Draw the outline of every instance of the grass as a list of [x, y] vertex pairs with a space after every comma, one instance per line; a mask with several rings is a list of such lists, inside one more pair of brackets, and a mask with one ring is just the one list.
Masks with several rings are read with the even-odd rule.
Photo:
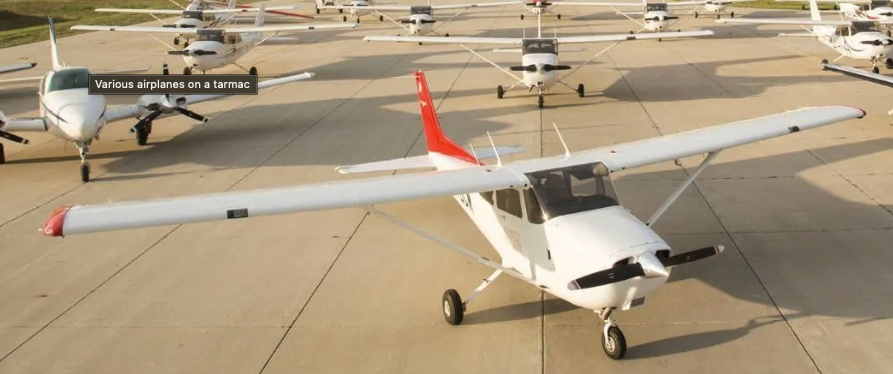
[[[743, 8], [777, 9], [788, 10], [803, 10], [802, 6], [806, 6], [806, 10], [808, 10], [808, 1], [797, 2], [791, 1], [760, 0], [759, 0], [756, 1], [744, 2], [733, 4], [733, 6]], [[833, 10], [834, 4], [819, 4], [819, 10]]]
[[[48, 40], [49, 36], [47, 16], [53, 16], [56, 26], [56, 32], [58, 37], [75, 34], [84, 32], [70, 30], [71, 26], [79, 24], [92, 25], [126, 25], [156, 20], [149, 15], [141, 14], [115, 13], [103, 13], [95, 12], [94, 8], [131, 8], [154, 9], [178, 9], [175, 5], [167, 0], [0, 0], [0, 48], [4, 48], [41, 41]], [[188, 4], [189, 0], [178, 0], [177, 2], [184, 6]], [[238, 0], [240, 4], [249, 3], [249, 0]]]

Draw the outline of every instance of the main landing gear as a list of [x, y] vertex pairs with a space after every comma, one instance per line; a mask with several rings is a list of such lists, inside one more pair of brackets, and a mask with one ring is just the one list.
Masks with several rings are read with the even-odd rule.
[[600, 319], [605, 323], [602, 333], [601, 341], [604, 352], [609, 357], [616, 360], [622, 359], [625, 355], [627, 348], [625, 337], [617, 324], [610, 316], [610, 315], [614, 308], [609, 307], [602, 310], [599, 314]]
[[484, 279], [480, 285], [469, 295], [467, 299], [463, 302], [458, 292], [454, 289], [450, 289], [445, 291], [442, 297], [442, 307], [444, 319], [451, 325], [459, 325], [463, 320], [467, 305], [472, 301], [502, 273], [502, 270], [496, 270], [488, 278]]

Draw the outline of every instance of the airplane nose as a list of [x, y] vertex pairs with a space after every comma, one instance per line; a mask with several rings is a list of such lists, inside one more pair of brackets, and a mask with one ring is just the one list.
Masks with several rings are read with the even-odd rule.
[[669, 277], [669, 270], [656, 258], [652, 252], [646, 252], [638, 257], [638, 263], [641, 264], [643, 272], [647, 278], [654, 278]]
[[60, 121], [60, 128], [70, 139], [78, 141], [85, 141], [95, 137], [98, 126], [97, 119], [88, 113], [86, 106], [70, 106], [61, 111], [60, 116], [64, 121]]

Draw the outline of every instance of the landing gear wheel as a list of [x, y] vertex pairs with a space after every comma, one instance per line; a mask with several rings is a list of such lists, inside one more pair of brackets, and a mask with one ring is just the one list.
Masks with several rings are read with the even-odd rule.
[[893, 58], [887, 58], [885, 62], [885, 67], [888, 69], [893, 69]]
[[721, 15], [719, 14], [717, 14], [716, 19], [721, 19]]
[[251, 67], [249, 70], [249, 74], [252, 75], [257, 75], [258, 71], [257, 71], [256, 67]]
[[608, 329], [606, 334], [602, 332], [602, 343], [603, 349], [607, 356], [618, 361], [624, 357], [627, 347], [624, 335], [618, 327], [612, 324]]
[[658, 38], [657, 41], [660, 42], [662, 41], [662, 38]]
[[827, 64], [830, 62], [826, 59], [822, 59], [821, 63], [823, 64]]
[[561, 20], [561, 14], [558, 14], [556, 15], [558, 20]]
[[184, 50], [186, 48], [188, 48], [189, 44], [188, 40], [187, 42], [186, 40], [183, 45]]
[[358, 17], [356, 21], [357, 24], [360, 24], [361, 22], [360, 18]]
[[183, 75], [191, 75], [191, 68], [189, 67], [185, 67], [183, 71]]
[[316, 14], [320, 14], [320, 12], [321, 12], [319, 8], [316, 8]]
[[180, 40], [179, 37], [175, 37], [173, 40], [173, 44], [175, 45], [179, 45]]
[[384, 19], [383, 15], [380, 15], [379, 18], [380, 22], [383, 22], [384, 20]]
[[347, 22], [347, 16], [343, 16], [343, 22]]
[[539, 108], [543, 108], [544, 106], [544, 98], [541, 94], [539, 97], [538, 95], [538, 106]]
[[457, 291], [453, 289], [449, 289], [443, 294], [442, 301], [443, 314], [446, 321], [451, 325], [460, 325], [464, 317], [464, 306], [462, 303], [461, 298]]
[[872, 68], [872, 73], [877, 74], [879, 74], [880, 71], [878, 67], [876, 66]]
[[694, 18], [698, 18], [699, 17], [699, 13], [697, 12], [694, 13]]
[[345, 9], [338, 9], [339, 13], [339, 14], [343, 14], [344, 10]]
[[801, 10], [805, 10], [804, 11], [808, 8], [804, 5], [801, 5]]
[[422, 42], [418, 42], [418, 45], [422, 45], [423, 43]]
[[498, 99], [502, 99], [504, 96], [505, 91], [502, 85], [498, 85], [497, 88], [497, 97]]
[[1, 142], [0, 144], [0, 164], [5, 164], [5, 155], [4, 146]]
[[730, 12], [730, 16], [731, 18], [735, 18], [735, 14], [734, 12]]
[[445, 33], [444, 35], [445, 37], [449, 37], [451, 35], [449, 33]]
[[582, 98], [585, 96], [585, 88], [583, 84], [581, 83], [580, 85], [579, 83], [576, 91], [577, 91], [579, 97]]
[[138, 127], [136, 130], [137, 145], [143, 146], [147, 145], [148, 139], [150, 134], [148, 129], [143, 127]]
[[82, 163], [80, 171], [81, 175], [81, 179], [83, 183], [87, 183], [90, 179], [90, 167], [89, 163]]
[[520, 20], [524, 20], [525, 16], [523, 14], [521, 15], [520, 16]]

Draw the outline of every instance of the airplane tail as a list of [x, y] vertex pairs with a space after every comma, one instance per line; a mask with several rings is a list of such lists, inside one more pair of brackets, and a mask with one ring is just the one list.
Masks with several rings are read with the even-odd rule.
[[816, 0], [809, 0], [810, 10], [811, 19], [815, 21], [821, 21], [821, 17], [819, 8]]
[[236, 7], [236, 0], [229, 0], [229, 1], [227, 5], [227, 9], [235, 9]]
[[[482, 164], [479, 160], [464, 149], [456, 144], [444, 134], [441, 128], [434, 104], [428, 87], [424, 72], [418, 70], [415, 74], [418, 97], [423, 125], [427, 146], [428, 154], [436, 159], [438, 155], [446, 156], [450, 159], [472, 164], [477, 165]], [[440, 164], [437, 169], [441, 169]]]
[[53, 70], [58, 70], [64, 68], [64, 63], [60, 60], [58, 50], [55, 31], [54, 24], [52, 16], [48, 17], [49, 21], [50, 42], [52, 62], [53, 62]]
[[[258, 12], [256, 18], [255, 25], [253, 26], [257, 27], [261, 27], [264, 25], [265, 9], [265, 4], [261, 3], [258, 8]], [[235, 0], [231, 0], [231, 2], [235, 3]]]

